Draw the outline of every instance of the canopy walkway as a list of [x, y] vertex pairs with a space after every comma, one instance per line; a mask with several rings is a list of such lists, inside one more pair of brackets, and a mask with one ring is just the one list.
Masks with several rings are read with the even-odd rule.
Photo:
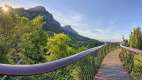
[[[110, 43], [112, 44], [106, 44], [93, 48], [91, 48], [89, 49], [64, 58], [49, 62], [45, 63], [36, 64], [28, 65], [20, 64], [18, 63], [17, 65], [5, 64], [0, 64], [0, 73], [1, 75], [12, 76], [23, 76], [42, 75], [40, 76], [45, 75], [47, 76], [46, 80], [131, 80], [133, 79], [130, 75], [131, 72], [133, 72], [132, 70], [134, 62], [134, 57], [131, 55], [128, 54], [132, 53], [130, 54], [141, 55], [142, 53], [142, 51], [137, 49], [127, 47], [114, 43], [116, 44]], [[139, 75], [142, 75], [140, 72]], [[138, 79], [136, 80], [140, 80], [142, 79]], [[76, 79], [73, 78], [75, 77]]]
[[116, 49], [118, 50], [115, 50], [111, 52], [105, 57], [99, 70], [98, 73], [97, 73], [95, 78], [97, 79], [95, 80], [132, 80], [130, 76], [126, 70], [124, 70], [121, 62], [119, 58], [119, 55], [121, 51], [121, 49]]

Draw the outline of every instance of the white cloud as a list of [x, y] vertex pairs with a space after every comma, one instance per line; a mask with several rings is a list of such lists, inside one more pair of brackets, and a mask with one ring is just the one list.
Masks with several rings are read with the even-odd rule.
[[74, 20], [75, 22], [79, 22], [82, 21], [82, 16], [80, 15], [76, 15], [71, 17], [73, 21]]
[[[110, 33], [112, 32], [105, 34], [107, 33], [97, 32], [86, 30], [82, 31], [78, 31], [81, 32], [79, 33], [85, 36], [89, 36], [87, 37], [97, 39], [99, 40], [104, 41], [121, 41], [121, 35], [118, 33]], [[108, 36], [108, 34], [109, 34], [109, 35]]]
[[101, 29], [95, 29], [96, 31], [100, 32], [104, 31]]

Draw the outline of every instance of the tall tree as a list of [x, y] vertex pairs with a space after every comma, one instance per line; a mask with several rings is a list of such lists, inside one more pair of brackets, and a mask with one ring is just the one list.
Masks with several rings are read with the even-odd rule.
[[0, 8], [0, 62], [7, 62], [6, 59], [6, 55], [8, 54], [9, 50], [12, 46], [11, 44], [12, 42], [11, 38], [12, 38], [13, 33], [13, 29], [16, 24], [16, 14], [15, 16], [13, 11], [12, 13], [12, 9], [9, 7], [11, 11], [7, 12], [6, 12], [2, 10], [4, 9]]
[[140, 27], [139, 26], [135, 28], [134, 29], [131, 33], [129, 40], [129, 43], [130, 47], [141, 49], [142, 49], [142, 35]]
[[52, 60], [53, 60], [65, 57], [65, 56], [69, 56], [72, 52], [71, 53], [72, 50], [70, 49], [72, 49], [69, 45], [69, 43], [71, 39], [66, 35], [62, 33], [58, 34], [54, 34], [56, 35], [54, 37], [50, 37], [48, 40], [48, 49], [49, 59]]

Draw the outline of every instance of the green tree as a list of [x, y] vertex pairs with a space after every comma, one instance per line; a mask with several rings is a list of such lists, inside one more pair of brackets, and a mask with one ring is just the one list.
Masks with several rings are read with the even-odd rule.
[[12, 44], [12, 40], [11, 39], [13, 35], [13, 29], [16, 24], [16, 17], [12, 11], [11, 14], [6, 13], [2, 12], [1, 8], [0, 11], [0, 62], [7, 62], [6, 57], [7, 53], [8, 55], [9, 49], [11, 49], [13, 45]]
[[58, 33], [60, 34], [55, 34], [55, 36], [53, 37], [48, 38], [48, 50], [49, 58], [47, 59], [52, 60], [53, 60], [65, 57], [70, 55], [71, 53], [72, 55], [72, 49], [69, 45], [71, 39], [66, 35], [62, 33]]
[[26, 41], [25, 46], [25, 51], [24, 52], [27, 57], [31, 59], [33, 63], [45, 62], [46, 60], [46, 55], [47, 49], [46, 48], [47, 44], [46, 46], [47, 42], [47, 33], [40, 29], [41, 30], [38, 30], [32, 33], [31, 35], [27, 35], [26, 39], [25, 37], [25, 43]]
[[140, 27], [136, 27], [136, 29], [135, 27], [132, 33], [131, 31], [130, 40], [129, 38], [129, 43], [130, 47], [141, 49], [142, 49], [142, 35]]

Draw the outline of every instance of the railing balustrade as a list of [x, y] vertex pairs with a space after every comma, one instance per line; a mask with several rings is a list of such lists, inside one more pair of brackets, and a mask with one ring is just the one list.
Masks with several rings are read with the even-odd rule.
[[14, 79], [31, 80], [34, 78], [36, 78], [38, 80], [94, 80], [96, 72], [97, 72], [98, 68], [99, 68], [102, 61], [106, 54], [113, 50], [116, 45], [114, 44], [106, 44], [101, 46], [100, 46], [86, 50], [76, 54], [72, 55], [71, 56], [60, 59], [46, 63], [37, 64], [31, 65], [16, 65], [4, 64], [0, 64], [0, 74], [3, 75], [7, 75], [8, 77], [7, 76], [8, 80], [10, 78]]

